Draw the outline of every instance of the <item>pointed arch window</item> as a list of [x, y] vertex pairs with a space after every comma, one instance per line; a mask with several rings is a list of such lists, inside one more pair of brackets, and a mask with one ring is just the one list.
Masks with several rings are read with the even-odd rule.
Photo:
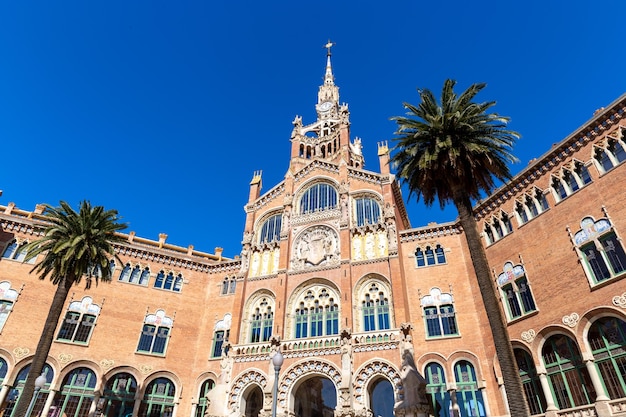
[[595, 400], [596, 396], [590, 377], [581, 357], [578, 347], [572, 339], [564, 335], [552, 335], [545, 343], [542, 350], [542, 357], [544, 366], [546, 370], [548, 379], [551, 386], [551, 390], [560, 409], [565, 409], [590, 404]]
[[[14, 416], [16, 403], [24, 388], [25, 383], [31, 367], [30, 363], [21, 369], [17, 375], [13, 389], [8, 392], [6, 400], [3, 416]], [[46, 363], [43, 368], [42, 373], [45, 376], [46, 380], [44, 387], [38, 392], [31, 415], [40, 415], [43, 409], [50, 392], [50, 386], [54, 376], [54, 372], [49, 364]]]
[[339, 299], [337, 294], [332, 290], [324, 286], [315, 286], [301, 293], [295, 311], [295, 325], [294, 332], [295, 338], [318, 337], [329, 335], [338, 334], [339, 310], [339, 306], [335, 299]]
[[100, 306], [93, 303], [93, 298], [86, 296], [80, 301], [71, 302], [56, 339], [58, 341], [80, 344], [88, 344], [100, 312]]
[[615, 317], [604, 317], [595, 321], [592, 325], [588, 333], [588, 341], [591, 348], [595, 363], [599, 371], [608, 394], [612, 400], [626, 397], [626, 321]]
[[541, 414], [545, 413], [547, 406], [546, 401], [534, 363], [530, 355], [522, 349], [517, 348], [513, 350], [519, 371], [527, 404], [532, 415]]
[[250, 326], [251, 330], [250, 339], [250, 343], [266, 342], [270, 340], [272, 334], [274, 313], [272, 308], [273, 302], [269, 297], [262, 297], [252, 305], [251, 325]]
[[148, 314], [145, 318], [137, 349], [137, 353], [151, 354], [161, 356], [165, 355], [167, 345], [173, 324], [173, 319], [165, 315], [165, 310], [157, 310], [155, 314]]
[[369, 197], [361, 197], [355, 199], [356, 224], [358, 228], [359, 227], [370, 224], [374, 224], [378, 223], [380, 216], [380, 206], [376, 199]]
[[299, 202], [300, 206], [300, 214], [305, 214], [312, 213], [329, 209], [333, 209], [337, 207], [337, 192], [334, 187], [326, 183], [317, 183], [308, 188], [302, 195]]
[[532, 292], [527, 279], [525, 269], [521, 264], [513, 265], [511, 261], [504, 264], [503, 271], [498, 277], [497, 281], [500, 289], [501, 295], [507, 316], [508, 320], [510, 321], [531, 313], [537, 310]]
[[362, 305], [363, 327], [364, 331], [386, 330], [390, 328], [390, 317], [388, 289], [379, 282], [373, 282], [366, 286], [367, 290], [362, 297]]
[[515, 210], [518, 222], [521, 225], [536, 217], [547, 210], [549, 207], [547, 200], [543, 191], [536, 187], [532, 192], [526, 194], [521, 198], [516, 201]]
[[261, 227], [259, 235], [259, 244], [275, 242], [280, 240], [280, 234], [282, 222], [282, 214], [275, 214], [264, 221]]
[[433, 288], [427, 296], [422, 297], [421, 301], [421, 305], [423, 309], [426, 328], [427, 338], [437, 338], [458, 335], [458, 331], [455, 314], [453, 298], [451, 294], [443, 293], [437, 288]]
[[612, 225], [608, 219], [603, 218], [596, 221], [591, 217], [585, 217], [580, 224], [581, 228], [572, 238], [586, 274], [592, 286], [623, 274], [626, 270], [626, 255], [621, 241], [617, 236]]

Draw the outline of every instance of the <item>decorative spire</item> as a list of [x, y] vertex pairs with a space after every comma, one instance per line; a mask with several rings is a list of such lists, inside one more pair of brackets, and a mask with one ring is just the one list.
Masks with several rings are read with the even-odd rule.
[[332, 71], [331, 58], [331, 49], [336, 43], [330, 41], [330, 38], [327, 43], [324, 47], [327, 49], [327, 59], [325, 75], [324, 80], [324, 84], [327, 85], [334, 85], [334, 79]]

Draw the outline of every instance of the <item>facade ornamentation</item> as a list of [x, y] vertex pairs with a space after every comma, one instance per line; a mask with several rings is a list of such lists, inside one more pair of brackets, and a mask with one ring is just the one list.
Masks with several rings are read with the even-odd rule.
[[154, 369], [152, 365], [148, 365], [142, 364], [143, 365], [139, 365], [139, 370], [142, 374], [146, 375], [150, 374], [153, 370]]
[[621, 308], [626, 309], [626, 292], [621, 295], [616, 295], [618, 296], [613, 297], [612, 302], [616, 307], [620, 307]]
[[30, 350], [28, 348], [18, 347], [13, 350], [13, 353], [17, 359], [20, 359], [26, 356], [30, 353]]
[[240, 401], [241, 394], [244, 392], [245, 388], [251, 384], [258, 384], [263, 390], [267, 384], [267, 377], [259, 371], [254, 369], [248, 371], [239, 377], [233, 382], [229, 398], [229, 410], [236, 412]]
[[278, 397], [279, 403], [284, 409], [289, 394], [295, 381], [306, 375], [316, 374], [326, 376], [338, 387], [341, 385], [342, 379], [341, 372], [336, 368], [334, 364], [317, 359], [318, 360], [309, 360], [305, 362], [296, 364], [286, 371], [279, 382], [279, 390]]
[[116, 362], [112, 359], [102, 359], [99, 363], [102, 368], [107, 370], [111, 368], [112, 368], [115, 363]]
[[292, 269], [297, 270], [329, 264], [330, 265], [340, 265], [339, 241], [337, 232], [327, 226], [322, 225], [320, 226], [315, 226], [305, 230], [296, 240], [294, 246], [294, 250], [291, 263]]
[[529, 329], [529, 330], [522, 332], [521, 335], [522, 340], [523, 340], [529, 344], [534, 340], [536, 336], [536, 332], [532, 329]]
[[578, 314], [574, 312], [569, 315], [564, 316], [562, 319], [563, 324], [571, 328], [575, 327], [579, 321], [580, 318]]
[[59, 362], [63, 364], [66, 364], [72, 361], [73, 355], [66, 353], [62, 353], [58, 355]]
[[375, 360], [368, 363], [360, 369], [358, 373], [354, 376], [353, 391], [354, 400], [362, 407], [368, 407], [369, 405], [365, 403], [366, 398], [367, 388], [370, 381], [377, 376], [381, 376], [389, 380], [394, 388], [394, 392], [397, 398], [398, 391], [402, 389], [403, 383], [398, 370], [392, 365], [381, 360]]

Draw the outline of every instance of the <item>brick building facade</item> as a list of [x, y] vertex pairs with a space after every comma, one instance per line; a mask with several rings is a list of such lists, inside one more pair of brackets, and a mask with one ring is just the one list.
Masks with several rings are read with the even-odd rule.
[[[340, 103], [328, 53], [324, 84], [318, 89], [317, 120], [305, 126], [299, 116], [293, 122], [290, 164], [285, 180], [262, 193], [262, 175], [256, 172], [251, 182], [241, 256], [233, 259], [167, 244], [165, 234], [157, 242], [130, 234], [116, 249], [122, 263], [112, 261], [114, 281], [87, 289], [76, 285], [58, 327], [45, 372], [48, 381], [37, 398], [35, 411], [50, 416], [60, 409], [68, 416], [104, 415], [109, 416], [268, 416], [272, 407], [274, 371], [269, 359], [279, 347], [285, 359], [278, 378], [278, 414], [292, 416], [367, 415], [411, 414], [405, 368], [413, 364], [426, 381], [426, 394], [437, 416], [507, 416], [501, 376], [463, 233], [457, 222], [411, 227], [396, 177], [388, 170], [389, 150], [385, 143], [378, 144], [379, 172], [365, 171], [360, 138], [351, 139], [348, 106]], [[621, 97], [475, 207], [509, 328], [531, 412], [547, 416], [626, 415], [626, 258], [621, 237], [626, 227], [626, 209], [621, 188], [626, 176], [624, 143], [626, 96]], [[12, 205], [0, 207], [0, 403], [8, 417], [24, 382], [53, 293], [50, 283], [28, 273], [33, 265], [23, 262], [22, 245], [37, 237], [44, 207], [27, 212]]]

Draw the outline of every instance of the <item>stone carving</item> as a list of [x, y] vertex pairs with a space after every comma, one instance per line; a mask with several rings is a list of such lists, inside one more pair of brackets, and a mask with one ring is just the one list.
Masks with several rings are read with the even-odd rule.
[[353, 393], [355, 401], [363, 406], [368, 406], [365, 403], [367, 388], [370, 381], [378, 376], [381, 376], [389, 380], [394, 388], [394, 392], [397, 398], [398, 390], [402, 390], [403, 383], [398, 371], [391, 365], [380, 360], [374, 360], [362, 368], [354, 378], [353, 389]]
[[394, 406], [394, 414], [398, 415], [398, 413], [403, 411], [409, 415], [409, 411], [415, 416], [426, 416], [431, 415], [431, 406], [428, 395], [426, 393], [426, 388], [427, 382], [417, 370], [412, 353], [405, 351], [402, 355], [402, 368], [400, 372], [400, 377], [404, 386], [398, 390], [398, 394]]
[[353, 362], [352, 347], [352, 343], [351, 330], [348, 328], [344, 328], [341, 332], [341, 354], [342, 376], [344, 383], [348, 384], [352, 373]]
[[613, 296], [612, 302], [616, 307], [620, 307], [624, 309], [626, 309], [626, 292], [621, 295], [622, 296], [618, 295], [614, 297]]
[[291, 389], [296, 380], [305, 375], [309, 375], [313, 373], [324, 375], [328, 377], [335, 385], [337, 387], [341, 386], [342, 377], [340, 371], [336, 368], [334, 364], [317, 359], [313, 359], [303, 363], [299, 363], [293, 366], [285, 372], [279, 383], [279, 403], [282, 407], [286, 407], [286, 400]]
[[414, 350], [412, 340], [411, 331], [413, 328], [412, 324], [408, 322], [405, 322], [400, 325], [401, 334], [400, 347], [401, 356], [406, 352], [410, 352], [412, 356]]
[[529, 344], [534, 340], [536, 336], [536, 332], [532, 329], [529, 329], [529, 330], [522, 332], [521, 335], [522, 340], [523, 340]]
[[574, 312], [569, 315], [563, 316], [562, 320], [563, 324], [567, 325], [567, 326], [572, 328], [576, 326], [579, 321], [580, 318], [578, 314]]
[[[228, 408], [234, 413], [238, 408], [239, 400], [241, 395], [245, 390], [246, 387], [252, 384], [258, 384], [263, 390], [267, 384], [267, 377], [257, 370], [251, 369], [238, 377], [233, 383], [228, 402]], [[222, 401], [224, 397], [217, 397], [213, 396], [213, 397]], [[214, 388], [209, 394], [215, 390]]]
[[149, 365], [140, 365], [139, 368], [140, 372], [145, 375], [146, 375], [152, 372], [153, 368], [153, 366]]
[[62, 353], [58, 355], [59, 362], [63, 364], [67, 364], [68, 363], [72, 360], [73, 356], [70, 354], [64, 353]]
[[13, 351], [14, 354], [17, 359], [20, 359], [26, 356], [30, 353], [30, 350], [27, 348], [16, 347]]
[[387, 224], [387, 236], [390, 250], [394, 250], [397, 249], [397, 231], [394, 220], [390, 220]]
[[102, 359], [100, 362], [101, 367], [104, 369], [109, 369], [115, 364], [114, 360], [110, 359]]
[[339, 242], [337, 233], [331, 228], [327, 226], [315, 226], [304, 231], [296, 240], [294, 246], [294, 253], [292, 259], [292, 269], [296, 270], [323, 265], [337, 265], [340, 263]]

